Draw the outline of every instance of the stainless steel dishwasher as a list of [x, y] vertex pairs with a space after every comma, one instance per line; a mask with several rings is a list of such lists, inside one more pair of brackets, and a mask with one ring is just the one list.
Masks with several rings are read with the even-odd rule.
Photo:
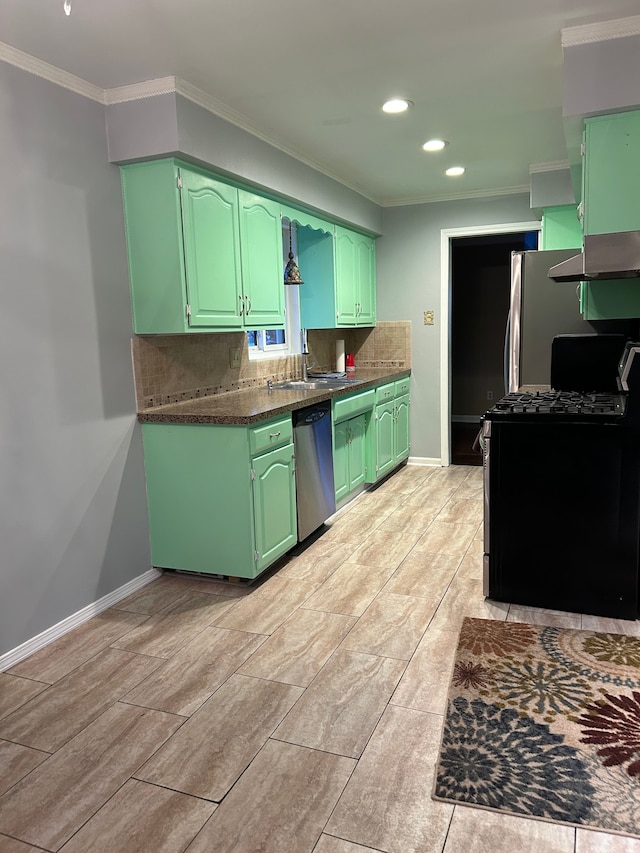
[[296, 486], [298, 541], [302, 541], [324, 523], [336, 510], [333, 465], [331, 428], [331, 405], [329, 400], [321, 403], [293, 412], [294, 442], [296, 462]]

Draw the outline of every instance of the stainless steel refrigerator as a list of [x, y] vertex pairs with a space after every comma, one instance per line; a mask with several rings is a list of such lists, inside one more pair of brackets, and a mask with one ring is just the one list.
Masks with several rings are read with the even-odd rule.
[[549, 268], [575, 255], [576, 249], [512, 252], [510, 305], [505, 338], [504, 367], [506, 392], [514, 392], [524, 385], [550, 385], [550, 371], [552, 340], [557, 334], [594, 334], [595, 329], [589, 322], [582, 319], [579, 300], [579, 285], [574, 282], [559, 283], [548, 278]]

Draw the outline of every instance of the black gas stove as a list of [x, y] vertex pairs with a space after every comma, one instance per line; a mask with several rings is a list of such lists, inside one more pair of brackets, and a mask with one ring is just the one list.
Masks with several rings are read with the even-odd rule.
[[517, 418], [516, 419], [577, 421], [594, 420], [600, 423], [615, 422], [625, 414], [627, 403], [627, 395], [604, 392], [595, 392], [589, 393], [570, 391], [557, 391], [551, 390], [531, 393], [516, 392], [508, 394], [496, 403], [485, 415], [485, 419], [494, 420]]
[[[635, 620], [639, 614], [638, 603], [640, 555], [640, 343], [628, 342], [619, 365], [617, 391], [586, 392], [557, 390], [534, 393], [511, 392], [500, 400], [484, 415], [482, 429], [484, 477], [484, 592], [488, 598], [525, 606]], [[543, 550], [530, 545], [536, 537], [544, 540]]]

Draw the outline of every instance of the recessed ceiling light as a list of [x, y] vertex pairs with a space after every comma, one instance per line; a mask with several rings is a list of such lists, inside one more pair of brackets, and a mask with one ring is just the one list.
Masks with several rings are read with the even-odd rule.
[[455, 166], [447, 169], [444, 173], [448, 176], [458, 176], [463, 175], [465, 171], [464, 167], [460, 166]]
[[424, 143], [422, 147], [424, 151], [431, 152], [440, 151], [445, 147], [447, 143], [445, 140], [437, 139], [431, 139]]
[[389, 100], [383, 104], [382, 109], [385, 113], [394, 114], [405, 112], [412, 104], [412, 102], [406, 99], [397, 98]]
[[63, 9], [66, 15], [70, 17], [71, 11], [71, 0], [64, 0], [63, 5]]

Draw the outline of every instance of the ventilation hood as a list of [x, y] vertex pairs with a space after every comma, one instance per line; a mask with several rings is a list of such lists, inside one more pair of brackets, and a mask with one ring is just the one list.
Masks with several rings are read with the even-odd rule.
[[640, 278], [640, 230], [607, 234], [584, 235], [584, 251], [550, 268], [547, 276], [557, 282], [571, 282], [634, 278]]

